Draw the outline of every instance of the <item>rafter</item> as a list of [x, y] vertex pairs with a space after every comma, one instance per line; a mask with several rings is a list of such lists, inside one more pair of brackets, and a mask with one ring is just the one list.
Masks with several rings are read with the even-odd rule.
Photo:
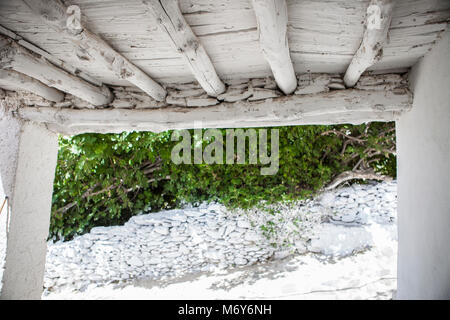
[[348, 87], [353, 87], [357, 82], [364, 71], [381, 59], [383, 51], [383, 46], [387, 39], [388, 32], [391, 21], [394, 4], [395, 0], [371, 0], [371, 1], [367, 9], [365, 26], [365, 30], [361, 44], [354, 56], [345, 74], [344, 79], [345, 85]]
[[225, 85], [220, 79], [206, 51], [184, 18], [179, 7], [178, 0], [152, 0], [146, 2], [150, 12], [159, 24], [162, 31], [167, 33], [171, 41], [178, 51], [182, 54], [196, 79], [208, 95], [216, 97], [225, 91]]
[[60, 102], [64, 100], [64, 93], [56, 89], [50, 87], [37, 80], [26, 75], [12, 70], [6, 70], [0, 69], [0, 87], [5, 86], [11, 86], [17, 89], [26, 91], [31, 92], [46, 99], [50, 101], [56, 102]]
[[69, 64], [68, 64], [52, 55], [46, 51], [38, 47], [34, 44], [27, 41], [20, 36], [8, 29], [0, 25], [0, 33], [9, 37], [17, 41], [18, 44], [41, 56], [56, 66], [62, 69], [87, 81], [92, 84], [98, 86], [102, 86], [102, 82], [92, 77], [81, 70], [78, 69]]
[[297, 86], [297, 82], [292, 62], [290, 56], [287, 34], [287, 26], [288, 18], [286, 0], [252, 0], [253, 6], [256, 16], [259, 34], [260, 45], [264, 55], [271, 68], [278, 87], [286, 94], [291, 94]]
[[401, 113], [409, 110], [411, 106], [411, 95], [407, 89], [384, 90], [368, 90], [349, 89], [305, 95], [293, 95], [257, 101], [242, 101], [231, 103], [223, 102], [217, 105], [208, 107], [170, 107], [155, 109], [135, 109], [131, 110], [123, 109], [77, 109], [46, 107], [24, 107], [17, 110], [18, 115], [24, 119], [46, 123], [48, 127], [55, 131], [67, 134], [76, 134], [84, 132], [120, 132], [125, 130], [158, 131], [193, 128], [198, 125], [207, 128], [255, 127], [314, 124], [359, 123], [370, 121], [389, 121], [396, 120]]
[[167, 93], [164, 88], [126, 58], [115, 50], [97, 35], [89, 31], [81, 22], [81, 14], [79, 6], [66, 7], [60, 0], [23, 0], [34, 13], [39, 16], [50, 26], [59, 32], [63, 34], [76, 45], [79, 54], [77, 55], [80, 59], [87, 60], [93, 63], [98, 63], [115, 73], [118, 78], [126, 80], [135, 85], [152, 97], [158, 101], [163, 101]]
[[0, 35], [0, 67], [7, 70], [11, 69], [38, 80], [46, 85], [71, 94], [88, 102], [96, 106], [103, 105], [110, 103], [112, 99], [112, 94], [106, 86], [100, 87], [95, 86], [77, 77], [72, 75], [50, 63], [42, 57], [21, 46], [16, 41]]

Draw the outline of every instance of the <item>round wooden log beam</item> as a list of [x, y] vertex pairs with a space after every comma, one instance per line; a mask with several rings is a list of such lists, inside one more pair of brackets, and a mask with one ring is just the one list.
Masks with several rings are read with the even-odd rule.
[[35, 79], [28, 76], [12, 70], [6, 70], [0, 69], [0, 88], [2, 85], [11, 86], [20, 90], [31, 92], [46, 99], [50, 101], [56, 102], [60, 102], [64, 100], [64, 93], [54, 88], [52, 88]]

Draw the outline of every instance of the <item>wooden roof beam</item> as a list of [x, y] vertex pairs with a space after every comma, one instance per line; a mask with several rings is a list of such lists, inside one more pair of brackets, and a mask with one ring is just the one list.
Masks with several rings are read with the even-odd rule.
[[353, 58], [344, 76], [344, 82], [347, 87], [353, 87], [357, 82], [364, 71], [381, 59], [383, 51], [383, 46], [387, 39], [388, 32], [391, 21], [394, 4], [395, 0], [371, 0], [367, 10], [364, 35], [360, 46]]
[[55, 57], [46, 51], [27, 41], [20, 36], [6, 28], [0, 25], [0, 34], [6, 35], [10, 38], [14, 39], [20, 45], [41, 56], [56, 66], [72, 74], [81, 78], [94, 85], [98, 86], [102, 86], [102, 82], [94, 78], [82, 71], [74, 67]]
[[225, 91], [225, 86], [217, 74], [215, 69], [206, 51], [184, 18], [179, 7], [178, 0], [152, 0], [145, 2], [149, 9], [150, 13], [156, 20], [159, 24], [161, 30], [167, 33], [171, 41], [178, 51], [182, 54], [196, 79], [208, 95], [216, 97]]
[[258, 27], [260, 44], [264, 55], [272, 70], [275, 79], [278, 86], [285, 94], [289, 94], [293, 93], [297, 86], [297, 81], [290, 55], [287, 34], [287, 26], [288, 18], [286, 0], [252, 0]]
[[0, 68], [8, 70], [13, 70], [38, 80], [42, 83], [46, 85], [71, 94], [92, 104], [98, 106], [110, 103], [113, 97], [110, 91], [107, 87], [97, 87], [55, 66], [42, 57], [21, 46], [16, 41], [0, 35]]
[[54, 88], [52, 88], [35, 79], [28, 76], [12, 70], [8, 70], [0, 69], [0, 87], [5, 86], [11, 86], [18, 89], [30, 92], [42, 97], [50, 101], [56, 102], [60, 102], [64, 100], [64, 93]]
[[87, 132], [109, 133], [129, 130], [157, 132], [174, 129], [191, 129], [199, 125], [205, 128], [225, 128], [281, 126], [290, 125], [314, 124], [359, 123], [370, 121], [389, 121], [396, 120], [400, 114], [407, 111], [411, 108], [412, 96], [406, 88], [382, 90], [370, 90], [348, 89], [302, 95], [292, 95], [256, 101], [240, 101], [231, 103], [223, 102], [214, 106], [204, 107], [171, 107], [151, 109], [78, 109], [47, 107], [22, 107], [17, 110], [18, 115], [25, 120], [46, 123], [48, 127], [57, 132], [68, 134], [77, 134]]
[[77, 46], [78, 50], [83, 54], [77, 55], [80, 59], [87, 60], [93, 63], [98, 63], [115, 73], [118, 78], [126, 80], [135, 85], [157, 101], [163, 101], [167, 93], [164, 88], [126, 58], [115, 50], [102, 39], [84, 27], [81, 22], [81, 13], [78, 6], [71, 6], [67, 7], [59, 0], [23, 0], [32, 11], [43, 19], [46, 23], [57, 31], [62, 33]]

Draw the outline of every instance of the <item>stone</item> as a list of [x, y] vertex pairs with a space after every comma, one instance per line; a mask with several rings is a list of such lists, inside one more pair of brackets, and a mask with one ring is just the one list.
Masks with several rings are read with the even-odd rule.
[[221, 238], [222, 237], [225, 235], [225, 232], [227, 228], [226, 226], [221, 226], [218, 230], [218, 232]]
[[185, 215], [189, 217], [200, 217], [205, 215], [206, 213], [207, 212], [203, 212], [196, 210], [188, 210], [184, 211]]
[[107, 240], [113, 235], [111, 235], [107, 233], [99, 233], [101, 234], [96, 234], [96, 238], [97, 242], [99, 240]]
[[217, 225], [217, 221], [214, 216], [210, 216], [206, 218], [206, 223], [208, 227], [215, 228]]
[[225, 237], [231, 234], [236, 228], [235, 224], [230, 224], [226, 226], [224, 234], [223, 234]]
[[171, 236], [167, 238], [167, 242], [172, 242], [181, 243], [185, 241], [190, 237], [187, 236]]
[[355, 221], [357, 212], [355, 211], [348, 211], [341, 217], [341, 221], [346, 223], [350, 223]]
[[170, 258], [168, 259], [180, 257], [180, 253], [178, 251], [174, 251], [172, 252], [168, 252], [164, 254], [164, 258]]
[[149, 264], [154, 265], [161, 264], [162, 260], [160, 256], [154, 256], [146, 260], [146, 263]]
[[84, 238], [80, 238], [79, 241], [80, 246], [86, 249], [90, 248], [92, 245], [92, 241], [91, 241], [88, 239]]
[[323, 206], [333, 206], [335, 199], [335, 195], [331, 192], [327, 192], [323, 194], [320, 199], [320, 204]]
[[155, 232], [162, 235], [168, 235], [169, 233], [169, 229], [168, 227], [160, 226], [156, 226], [154, 229]]
[[244, 239], [248, 241], [258, 241], [262, 239], [262, 236], [257, 233], [258, 232], [252, 231], [248, 231], [250, 232], [246, 232], [244, 236]]
[[181, 244], [178, 249], [178, 251], [181, 255], [188, 254], [191, 250], [186, 246], [182, 244]]
[[75, 249], [70, 247], [68, 247], [64, 252], [64, 256], [68, 258], [74, 258], [77, 253]]
[[236, 230], [232, 232], [227, 236], [232, 239], [233, 238], [241, 238], [243, 233], [244, 233], [244, 230], [240, 229], [234, 229]]
[[287, 257], [292, 254], [291, 250], [280, 250], [282, 251], [278, 251], [274, 252], [273, 259], [275, 260], [279, 260], [283, 259]]
[[237, 225], [239, 228], [248, 229], [252, 228], [252, 227], [249, 221], [248, 220], [240, 219], [237, 221]]
[[167, 216], [167, 218], [174, 221], [185, 222], [187, 221], [187, 215], [180, 212], [177, 212]]
[[239, 265], [244, 265], [248, 263], [247, 259], [243, 258], [239, 258], [239, 257], [235, 259], [234, 260], [234, 264]]
[[307, 252], [307, 246], [305, 242], [301, 240], [297, 240], [294, 242], [294, 246], [295, 248], [297, 253], [299, 254], [303, 254]]
[[221, 252], [217, 250], [211, 249], [207, 250], [209, 251], [204, 252], [204, 257], [205, 257], [212, 260], [220, 261], [224, 259], [225, 257], [225, 255]]
[[175, 220], [174, 219], [171, 223], [173, 227], [176, 227], [182, 225], [182, 222]]
[[249, 253], [251, 254], [252, 252], [256, 252], [260, 250], [260, 248], [258, 246], [254, 245], [252, 246], [248, 246], [244, 247], [244, 250]]
[[154, 213], [150, 214], [146, 214], [144, 215], [133, 216], [129, 221], [138, 225], [155, 225], [162, 224], [165, 218], [161, 213]]
[[129, 265], [139, 267], [143, 266], [143, 262], [138, 258], [134, 256], [130, 258], [127, 262]]
[[214, 239], [220, 239], [221, 237], [221, 235], [219, 231], [217, 230], [208, 230], [207, 229], [206, 234], [209, 236]]
[[95, 227], [90, 230], [91, 235], [92, 234], [96, 234], [94, 235], [100, 234], [104, 234], [108, 233], [111, 229], [113, 227]]
[[235, 237], [237, 238], [232, 238], [228, 239], [228, 242], [231, 244], [240, 244], [242, 243], [242, 239], [240, 238], [239, 238]]
[[203, 241], [205, 240], [196, 233], [194, 232], [190, 235], [192, 236], [191, 241], [194, 245], [195, 245], [205, 242]]
[[387, 201], [395, 201], [396, 199], [396, 195], [392, 193], [385, 193], [384, 196], [384, 200]]

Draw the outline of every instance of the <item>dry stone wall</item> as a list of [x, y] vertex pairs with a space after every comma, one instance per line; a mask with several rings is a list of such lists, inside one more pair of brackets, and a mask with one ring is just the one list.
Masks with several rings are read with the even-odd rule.
[[347, 255], [359, 250], [363, 250], [372, 245], [371, 238], [364, 227], [371, 224], [395, 224], [396, 210], [396, 182], [361, 185], [328, 192], [313, 200], [265, 206], [266, 211], [256, 208], [246, 211], [230, 211], [218, 204], [203, 204], [198, 207], [188, 207], [183, 209], [141, 214], [133, 217], [123, 226], [93, 228], [90, 233], [78, 237], [71, 241], [53, 243], [49, 241], [45, 281], [45, 287], [50, 291], [67, 287], [80, 290], [93, 283], [99, 284], [121, 281], [133, 278], [159, 279], [193, 273], [231, 268], [261, 263], [270, 259], [281, 259], [293, 254]]

